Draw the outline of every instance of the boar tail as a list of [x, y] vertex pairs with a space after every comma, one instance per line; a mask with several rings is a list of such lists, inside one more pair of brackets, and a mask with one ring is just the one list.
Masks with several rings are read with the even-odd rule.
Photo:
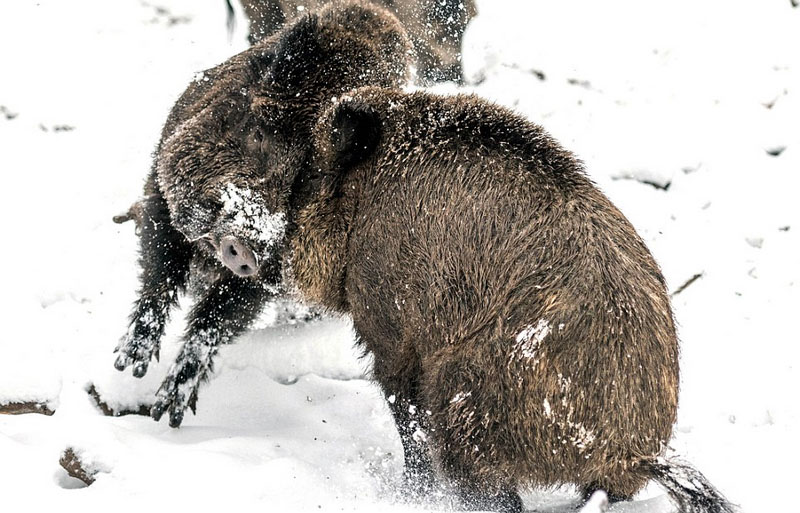
[[660, 458], [656, 461], [642, 464], [645, 470], [649, 473], [651, 478], [665, 489], [677, 507], [679, 513], [736, 513], [737, 508], [724, 497], [707, 479], [702, 473], [687, 463], [679, 460]]

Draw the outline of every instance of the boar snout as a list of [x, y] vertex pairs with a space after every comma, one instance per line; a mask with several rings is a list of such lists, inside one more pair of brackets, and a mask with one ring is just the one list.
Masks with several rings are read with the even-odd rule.
[[233, 272], [240, 277], [248, 277], [253, 276], [258, 271], [257, 258], [254, 252], [237, 238], [233, 236], [226, 236], [221, 239], [219, 245], [220, 261]]

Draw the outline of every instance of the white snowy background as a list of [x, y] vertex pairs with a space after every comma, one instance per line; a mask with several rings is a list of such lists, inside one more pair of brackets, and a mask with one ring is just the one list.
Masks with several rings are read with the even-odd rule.
[[[425, 506], [406, 503], [396, 493], [402, 467], [401, 443], [377, 388], [367, 380], [369, 361], [357, 359], [347, 319], [327, 319], [305, 325], [277, 322], [276, 308], [266, 311], [260, 327], [222, 351], [214, 379], [201, 390], [198, 416], [188, 415], [179, 431], [141, 416], [104, 417], [85, 391], [91, 382], [114, 408], [134, 408], [149, 402], [175, 352], [183, 322], [176, 314], [159, 363], [141, 381], [114, 370], [112, 351], [125, 328], [137, 285], [136, 242], [132, 224], [114, 225], [110, 219], [138, 198], [162, 124], [174, 101], [194, 75], [245, 48], [246, 23], [241, 18], [232, 39], [227, 36], [223, 0], [17, 0], [0, 5], [0, 138], [2, 257], [0, 356], [0, 403], [39, 400], [56, 410], [55, 415], [0, 415], [0, 510], [55, 509], [60, 511], [224, 510], [267, 511], [420, 511], [448, 507], [446, 501]], [[483, 0], [465, 38], [464, 62], [470, 90], [514, 109], [545, 127], [586, 162], [590, 175], [632, 221], [660, 262], [672, 292], [698, 273], [702, 276], [673, 299], [682, 342], [681, 405], [672, 448], [695, 465], [745, 512], [800, 512], [796, 494], [800, 453], [800, 383], [797, 320], [800, 315], [800, 53], [800, 10], [786, 0], [563, 1]], [[88, 488], [61, 470], [58, 460], [65, 447], [74, 447], [99, 473]], [[524, 495], [527, 506], [538, 511], [567, 511], [576, 505], [570, 489]], [[651, 485], [635, 503], [615, 505], [612, 512], [667, 512], [662, 490]], [[447, 84], [434, 89], [450, 94], [457, 89]]]

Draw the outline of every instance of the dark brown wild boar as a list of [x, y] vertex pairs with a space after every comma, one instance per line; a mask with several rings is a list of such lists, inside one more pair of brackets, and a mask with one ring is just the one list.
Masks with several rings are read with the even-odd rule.
[[472, 96], [442, 97], [367, 87], [350, 93], [325, 113], [315, 128], [316, 163], [312, 170], [324, 176], [301, 209], [291, 239], [291, 268], [288, 272], [306, 298], [351, 316], [361, 345], [374, 355], [374, 375], [389, 401], [405, 451], [406, 474], [418, 490], [431, 485], [435, 471], [456, 487], [466, 508], [521, 511], [518, 488], [575, 483], [586, 495], [602, 488], [612, 500], [629, 499], [652, 478], [664, 486], [683, 512], [729, 512], [733, 509], [696, 469], [664, 456], [676, 417], [678, 394], [678, 343], [670, 304], [659, 267], [629, 222], [585, 175], [581, 163], [539, 127], [512, 113]]
[[[463, 35], [468, 23], [476, 15], [475, 0], [373, 0], [375, 4], [390, 10], [396, 15], [411, 37], [414, 46], [419, 77], [425, 82], [448, 81], [458, 81], [462, 80], [461, 59], [461, 49]], [[253, 44], [279, 30], [286, 22], [290, 22], [308, 10], [318, 9], [331, 0], [240, 0], [250, 23], [249, 41]]]
[[306, 178], [311, 152], [311, 130], [320, 106], [347, 90], [367, 83], [391, 88], [406, 82], [410, 44], [402, 27], [392, 13], [361, 1], [340, 2], [303, 16], [279, 32], [216, 67], [201, 73], [182, 95], [168, 117], [145, 188], [145, 197], [118, 221], [135, 217], [140, 234], [141, 285], [127, 333], [118, 344], [116, 366], [121, 371], [132, 365], [136, 377], [145, 375], [151, 357], [157, 356], [170, 311], [188, 285], [198, 297], [189, 315], [183, 346], [156, 396], [151, 415], [158, 420], [168, 410], [171, 427], [180, 425], [186, 408], [195, 409], [199, 383], [213, 370], [212, 363], [220, 345], [231, 341], [255, 319], [266, 302], [280, 291], [280, 259], [286, 227], [293, 223], [291, 199]]

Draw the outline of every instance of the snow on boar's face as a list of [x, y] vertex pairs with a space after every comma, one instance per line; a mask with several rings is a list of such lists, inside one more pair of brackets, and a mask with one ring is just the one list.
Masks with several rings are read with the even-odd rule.
[[282, 247], [292, 207], [316, 179], [308, 170], [312, 152], [311, 133], [319, 109], [341, 94], [358, 86], [373, 85], [390, 88], [400, 86], [407, 78], [411, 43], [395, 15], [365, 2], [353, 1], [334, 4], [304, 16], [271, 37], [223, 64], [210, 89], [210, 95], [203, 98], [191, 116], [179, 123], [163, 141], [159, 149], [157, 169], [159, 186], [168, 203], [172, 224], [190, 240], [201, 242], [225, 265], [240, 276], [254, 276], [265, 263], [275, 264], [277, 250]]
[[241, 98], [233, 97], [210, 106], [180, 125], [161, 147], [158, 174], [160, 184], [169, 204], [173, 225], [190, 240], [200, 242], [235, 274], [245, 277], [256, 275], [263, 264], [272, 260], [283, 241], [286, 223], [287, 203], [294, 179], [303, 162], [304, 147], [290, 140], [292, 136], [263, 120], [252, 111], [247, 91], [241, 91]]

